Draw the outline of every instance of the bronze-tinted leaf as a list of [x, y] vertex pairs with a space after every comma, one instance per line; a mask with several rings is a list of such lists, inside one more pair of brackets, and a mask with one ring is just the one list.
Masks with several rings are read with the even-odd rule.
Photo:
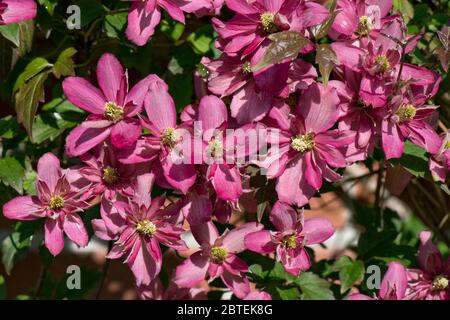
[[302, 48], [311, 43], [310, 41], [302, 35], [296, 32], [290, 31], [285, 31], [276, 33], [269, 36], [269, 38], [272, 42], [267, 49], [264, 55], [260, 61], [251, 69], [254, 71], [256, 71], [271, 65], [279, 63], [286, 59], [292, 59], [296, 58]]
[[319, 65], [319, 69], [322, 76], [322, 80], [325, 85], [328, 83], [329, 77], [333, 69], [339, 62], [336, 54], [329, 44], [322, 44], [317, 47], [316, 59], [316, 63]]
[[330, 15], [327, 20], [326, 20], [321, 24], [312, 28], [311, 29], [314, 38], [318, 40], [328, 35], [329, 30], [330, 30], [337, 15], [340, 11], [336, 9], [337, 1], [338, 0], [329, 0], [326, 4], [326, 6], [330, 13]]

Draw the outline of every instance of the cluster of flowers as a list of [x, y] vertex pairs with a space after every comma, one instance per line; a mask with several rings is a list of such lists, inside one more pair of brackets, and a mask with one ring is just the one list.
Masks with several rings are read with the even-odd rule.
[[[127, 72], [112, 54], [101, 56], [96, 70], [99, 89], [83, 78], [69, 77], [63, 83], [64, 93], [69, 101], [91, 114], [67, 136], [66, 155], [80, 158], [80, 165], [61, 170], [59, 160], [52, 154], [43, 155], [38, 164], [37, 196], [17, 197], [3, 206], [3, 213], [7, 218], [19, 220], [45, 219], [45, 244], [53, 255], [60, 254], [64, 245], [64, 234], [79, 246], [88, 245], [88, 235], [79, 213], [100, 202], [101, 219], [92, 220], [96, 236], [115, 243], [107, 257], [111, 259], [123, 258], [135, 275], [137, 286], [143, 298], [172, 297], [202, 297], [202, 293], [191, 288], [203, 281], [218, 278], [239, 298], [270, 298], [267, 293], [253, 291], [246, 275], [249, 266], [236, 255], [246, 249], [265, 254], [274, 253], [287, 272], [297, 275], [311, 266], [305, 246], [324, 242], [334, 233], [333, 225], [323, 219], [304, 219], [299, 209], [322, 187], [323, 179], [332, 182], [342, 178], [336, 170], [368, 158], [379, 140], [387, 159], [402, 157], [405, 139], [424, 148], [432, 157], [430, 167], [436, 178], [443, 180], [450, 166], [449, 138], [439, 136], [433, 128], [437, 107], [424, 105], [438, 90], [440, 77], [431, 70], [403, 62], [403, 57], [413, 49], [419, 38], [407, 36], [401, 15], [389, 15], [393, 3], [384, 0], [338, 1], [338, 13], [328, 34], [334, 41], [331, 46], [339, 61], [335, 67], [334, 80], [321, 84], [314, 66], [301, 58], [286, 59], [280, 63], [259, 69], [255, 68], [271, 47], [270, 34], [291, 31], [313, 40], [313, 29], [329, 21], [330, 11], [315, 1], [267, 0], [227, 0], [226, 4], [236, 15], [229, 21], [212, 20], [219, 37], [215, 46], [224, 53], [218, 60], [203, 59], [204, 77], [197, 74], [196, 89], [199, 101], [184, 108], [179, 123], [174, 102], [164, 81], [155, 75], [149, 75], [129, 90]], [[246, 169], [249, 165], [261, 167], [270, 179], [275, 179], [278, 198], [270, 214], [270, 220], [277, 231], [264, 230], [262, 224], [248, 222], [220, 235], [212, 219], [222, 223], [228, 222], [233, 211], [245, 211], [254, 196]], [[130, 12], [127, 36], [138, 44], [146, 43], [160, 19], [160, 6], [177, 20], [184, 21], [183, 12], [197, 12], [204, 6], [195, 7], [196, 1], [186, 1], [186, 7], [169, 0], [134, 1]], [[158, 279], [162, 264], [161, 244], [178, 251], [190, 250], [184, 240], [187, 224], [199, 247], [193, 254], [176, 268], [171, 286], [164, 291]], [[260, 151], [247, 143], [247, 132], [257, 129], [271, 130], [265, 141], [270, 147], [262, 158], [243, 165], [228, 161], [230, 157], [247, 157]], [[436, 280], [426, 270], [407, 281], [420, 291], [430, 286], [444, 290], [446, 275]], [[150, 197], [154, 183], [163, 188], [174, 190], [174, 197]], [[220, 1], [202, 1], [212, 6], [206, 13], [214, 13], [221, 5]], [[316, 49], [312, 41], [300, 51], [302, 57]], [[241, 138], [244, 134], [244, 147], [239, 149], [235, 142]], [[201, 123], [204, 134], [196, 134], [196, 123]], [[209, 161], [196, 161], [199, 153], [202, 160], [206, 154]], [[422, 293], [407, 297], [423, 298]], [[230, 112], [224, 101], [230, 102]]]

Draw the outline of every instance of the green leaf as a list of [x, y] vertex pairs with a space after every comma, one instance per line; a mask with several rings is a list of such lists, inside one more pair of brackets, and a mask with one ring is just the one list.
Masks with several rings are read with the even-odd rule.
[[50, 15], [53, 15], [56, 5], [57, 7], [58, 1], [59, 0], [39, 0], [39, 3], [43, 6], [44, 6], [47, 11]]
[[169, 20], [164, 19], [161, 23], [160, 26], [162, 32], [169, 38], [174, 42], [179, 40], [183, 34], [185, 29], [185, 25], [176, 21], [172, 20], [173, 19]]
[[286, 288], [280, 287], [276, 287], [275, 290], [277, 294], [281, 300], [298, 300], [299, 298], [299, 292], [297, 288], [295, 287]]
[[10, 157], [0, 158], [0, 179], [5, 185], [14, 188], [21, 195], [23, 191], [23, 179], [25, 174], [25, 170], [18, 160], [14, 158]]
[[75, 75], [73, 56], [77, 53], [76, 49], [72, 47], [65, 49], [59, 56], [57, 60], [54, 65], [53, 72], [56, 78], [58, 78], [58, 79], [62, 76], [71, 76]]
[[13, 91], [17, 91], [29, 81], [34, 77], [44, 72], [48, 69], [53, 67], [53, 65], [49, 63], [46, 59], [40, 57], [33, 59], [27, 66], [23, 72], [19, 75], [15, 83]]
[[3, 240], [1, 248], [2, 254], [2, 260], [6, 273], [9, 275], [16, 261], [23, 257], [28, 250], [31, 244], [31, 236], [24, 239], [20, 236], [22, 235], [18, 232], [14, 232], [7, 237]]
[[43, 101], [44, 97], [44, 84], [51, 70], [47, 69], [54, 67], [45, 58], [36, 58], [27, 66], [25, 70], [18, 78], [14, 86], [15, 96], [15, 110], [16, 108], [18, 122], [24, 126], [30, 138], [33, 139], [32, 130], [35, 117], [39, 102]]
[[7, 117], [0, 119], [0, 137], [5, 139], [9, 139], [13, 138], [16, 134], [19, 128], [18, 124], [16, 120], [13, 116], [7, 116]]
[[345, 293], [348, 290], [355, 284], [363, 280], [365, 272], [364, 263], [359, 260], [354, 261], [347, 256], [343, 256], [338, 260], [334, 263], [333, 268], [337, 271], [339, 271], [339, 277], [341, 284], [341, 293]]
[[23, 183], [23, 188], [25, 192], [25, 194], [30, 195], [36, 195], [36, 186], [37, 172], [33, 171], [29, 171], [27, 172], [26, 172]]
[[113, 14], [108, 14], [105, 19], [104, 26], [107, 36], [111, 38], [120, 38], [123, 36], [126, 26], [128, 14], [129, 13], [123, 12], [119, 13]]
[[311, 43], [309, 40], [299, 33], [291, 31], [284, 31], [278, 33], [272, 34], [268, 37], [272, 41], [261, 60], [253, 67], [253, 71], [257, 71], [261, 69], [271, 65], [280, 63], [286, 59], [292, 59], [296, 58], [302, 48]]
[[330, 289], [330, 283], [324, 279], [321, 278], [317, 275], [311, 272], [304, 272], [294, 281], [300, 288], [302, 292], [301, 296], [302, 300], [335, 300], [333, 293]]
[[396, 163], [399, 162], [406, 170], [412, 174], [417, 177], [424, 177], [429, 170], [428, 165], [428, 158], [425, 150], [418, 146], [417, 146], [409, 141], [406, 141], [403, 156], [398, 160], [392, 162]]
[[0, 275], [0, 300], [5, 300], [6, 298], [6, 286], [5, 282], [4, 277]]
[[210, 47], [212, 42], [213, 42], [213, 31], [211, 25], [207, 25], [202, 27], [195, 32], [190, 34], [187, 39], [187, 41], [191, 43], [193, 47], [195, 53], [204, 55], [210, 51]]
[[53, 141], [62, 134], [65, 130], [73, 128], [79, 123], [84, 120], [84, 113], [81, 109], [76, 107], [66, 99], [60, 98], [56, 98], [42, 107], [42, 113], [37, 116], [33, 128], [33, 142], [37, 144], [41, 143], [44, 141], [49, 140]]
[[19, 56], [22, 56], [31, 50], [34, 32], [34, 24], [33, 20], [29, 20], [18, 23], [5, 25], [0, 27], [0, 33], [14, 45], [18, 50]]
[[106, 12], [103, 6], [99, 1], [95, 0], [81, 0], [76, 2], [76, 3], [80, 8], [82, 14], [81, 15], [81, 27], [85, 27], [86, 26]]
[[394, 12], [398, 12], [402, 14], [404, 18], [406, 23], [408, 23], [414, 16], [414, 8], [411, 3], [407, 0], [394, 0], [393, 3], [393, 10]]
[[316, 59], [316, 63], [319, 65], [319, 69], [322, 76], [322, 80], [325, 85], [327, 85], [330, 75], [335, 65], [339, 64], [339, 62], [336, 54], [329, 44], [322, 44], [317, 47]]

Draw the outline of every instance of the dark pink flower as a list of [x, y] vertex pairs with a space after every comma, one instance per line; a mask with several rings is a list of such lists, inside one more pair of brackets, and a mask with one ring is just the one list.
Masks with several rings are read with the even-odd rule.
[[210, 61], [209, 59], [204, 58], [202, 62], [208, 70], [208, 88], [212, 93], [223, 97], [232, 95], [231, 106], [231, 115], [236, 119], [239, 124], [243, 124], [250, 123], [261, 120], [269, 110], [272, 105], [275, 96], [278, 96], [285, 87], [289, 74], [290, 62], [286, 62], [268, 67], [256, 72], [252, 72], [252, 66], [261, 58], [262, 50], [261, 50], [251, 58], [234, 57], [223, 54], [219, 59]]
[[382, 21], [389, 13], [392, 7], [392, 0], [337, 0], [337, 9], [339, 11], [332, 25], [332, 31], [339, 36], [341, 35], [345, 37], [361, 37], [369, 35], [372, 31], [381, 29]]
[[450, 258], [445, 261], [438, 249], [432, 242], [432, 233], [428, 231], [424, 231], [420, 233], [420, 246], [418, 251], [417, 258], [420, 269], [407, 269], [408, 283], [407, 295], [410, 299], [419, 300], [450, 300]]
[[193, 156], [193, 151], [192, 142], [193, 138], [189, 126], [177, 126], [177, 114], [174, 102], [168, 91], [167, 83], [155, 76], [156, 80], [149, 85], [148, 93], [144, 102], [145, 108], [148, 118], [142, 117], [142, 125], [150, 131], [150, 135], [145, 136], [138, 141], [136, 145], [130, 148], [124, 149], [118, 154], [121, 162], [127, 164], [134, 164], [146, 162], [158, 159], [159, 163], [157, 168], [161, 167], [165, 181], [172, 187], [186, 193], [195, 182], [196, 178], [196, 174]]
[[436, 181], [445, 182], [448, 170], [450, 172], [450, 130], [441, 135], [441, 146], [438, 152], [431, 157], [429, 161], [429, 167], [433, 177]]
[[270, 1], [262, 0], [257, 0], [249, 2], [244, 0], [227, 0], [226, 3], [229, 8], [237, 13], [231, 20], [224, 22], [214, 18], [213, 22], [215, 29], [219, 35], [217, 47], [227, 54], [232, 54], [240, 52], [246, 56], [256, 51], [260, 45], [270, 40], [267, 38], [270, 34], [291, 29], [299, 32], [311, 26], [320, 24], [329, 16], [329, 12], [322, 6], [316, 3], [309, 1], [275, 0]]
[[34, 19], [37, 13], [37, 6], [35, 0], [0, 0], [0, 25], [9, 24], [19, 22], [26, 20]]
[[426, 120], [436, 111], [437, 106], [422, 106], [416, 102], [411, 102], [408, 98], [396, 97], [388, 113], [382, 121], [381, 126], [381, 132], [382, 146], [387, 159], [398, 158], [402, 156], [404, 148], [404, 140], [406, 139], [423, 148], [429, 153], [434, 154], [438, 152], [441, 145], [441, 140], [436, 132]]
[[3, 206], [3, 213], [6, 218], [18, 220], [35, 220], [41, 218], [45, 218], [45, 245], [54, 256], [58, 255], [62, 250], [64, 246], [64, 232], [73, 242], [82, 247], [86, 246], [88, 242], [88, 236], [83, 222], [78, 213], [82, 211], [89, 206], [82, 198], [83, 194], [87, 190], [74, 190], [69, 182], [66, 171], [61, 169], [59, 159], [49, 152], [41, 157], [38, 163], [38, 175], [36, 187], [37, 192], [37, 196], [24, 196], [18, 197], [10, 201]]
[[151, 199], [150, 194], [153, 184], [154, 178], [152, 174], [138, 176], [134, 196], [126, 202], [122, 203], [116, 203], [114, 207], [118, 213], [114, 222], [117, 226], [113, 233], [108, 227], [104, 220], [93, 220], [94, 229], [98, 237], [105, 240], [114, 240], [115, 244], [109, 253], [107, 257], [111, 259], [116, 259], [126, 256], [125, 261], [130, 267], [135, 276], [137, 285], [148, 285], [154, 280], [161, 270], [162, 258], [160, 244], [177, 249], [186, 249], [185, 244], [180, 235], [185, 231], [181, 226], [182, 222], [179, 218], [179, 204], [174, 204], [162, 209], [166, 198], [162, 197]]
[[268, 170], [266, 175], [270, 178], [277, 178], [277, 184], [276, 188], [280, 201], [301, 206], [307, 204], [309, 200], [322, 185], [322, 180], [335, 181], [341, 178], [332, 168], [339, 168], [347, 166], [346, 150], [349, 145], [354, 144], [355, 132], [348, 131], [331, 130], [339, 118], [339, 112], [338, 108], [339, 100], [335, 89], [330, 86], [326, 87], [314, 82], [303, 94], [292, 114], [286, 105], [271, 110], [269, 117], [276, 126], [269, 138], [269, 142], [272, 146], [266, 158], [258, 164]]
[[213, 5], [215, 9], [217, 5], [207, 0], [130, 0], [133, 2], [128, 15], [128, 24], [126, 32], [128, 39], [137, 45], [142, 46], [146, 44], [149, 39], [154, 33], [156, 26], [160, 23], [161, 17], [161, 8], [165, 10], [173, 19], [184, 24], [185, 22], [184, 12], [195, 12], [204, 8], [212, 8]]
[[245, 244], [248, 249], [260, 253], [266, 254], [276, 252], [277, 261], [283, 264], [285, 271], [297, 277], [300, 272], [308, 270], [311, 266], [310, 258], [304, 246], [321, 243], [325, 241], [333, 235], [334, 229], [329, 221], [321, 218], [303, 219], [303, 213], [299, 214], [290, 206], [281, 202], [277, 202], [274, 206], [269, 217], [272, 223], [277, 231], [262, 230], [257, 232], [248, 234], [245, 238]]
[[[337, 55], [340, 65], [354, 71], [362, 74], [361, 82], [359, 88], [359, 95], [367, 106], [380, 107], [386, 106], [389, 96], [393, 93], [396, 85], [397, 79], [407, 82], [415, 96], [421, 94], [425, 97], [430, 98], [437, 92], [441, 79], [439, 75], [434, 72], [422, 67], [415, 66], [407, 63], [401, 63], [402, 48], [399, 43], [403, 41], [410, 41], [406, 53], [413, 49], [415, 42], [404, 35], [404, 24], [397, 18], [391, 20], [383, 26], [383, 28], [376, 38], [365, 41], [351, 43], [347, 42], [335, 42], [330, 44]], [[401, 74], [399, 79], [400, 70]]]
[[397, 262], [389, 262], [388, 269], [383, 278], [380, 289], [378, 297], [372, 298], [368, 296], [361, 294], [353, 294], [348, 297], [348, 300], [407, 300], [405, 296], [408, 283], [407, 279], [407, 275], [405, 267], [401, 264]]
[[140, 121], [134, 118], [141, 110], [144, 99], [148, 91], [149, 83], [155, 81], [155, 76], [151, 75], [141, 81], [128, 93], [128, 76], [119, 61], [111, 54], [104, 54], [100, 59], [97, 66], [97, 78], [101, 91], [84, 79], [77, 77], [68, 77], [63, 83], [64, 92], [69, 101], [92, 114], [81, 124], [72, 131], [67, 138], [66, 145], [66, 151], [69, 156], [80, 156], [110, 137], [113, 146], [120, 149], [135, 143], [141, 133]]
[[207, 278], [213, 279], [220, 277], [224, 283], [237, 297], [242, 299], [250, 293], [250, 284], [244, 273], [249, 270], [245, 262], [238, 258], [237, 254], [245, 250], [244, 239], [247, 234], [260, 230], [263, 226], [256, 223], [247, 223], [236, 228], [219, 236], [217, 229], [212, 222], [191, 227], [194, 238], [200, 244], [200, 250], [193, 254], [180, 265], [176, 268], [176, 274], [174, 281], [179, 287], [189, 288], [198, 284]]

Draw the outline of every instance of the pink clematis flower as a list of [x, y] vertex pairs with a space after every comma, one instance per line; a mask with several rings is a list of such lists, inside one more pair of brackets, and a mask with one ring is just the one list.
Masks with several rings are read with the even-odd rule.
[[382, 120], [381, 127], [382, 146], [387, 159], [396, 158], [400, 158], [403, 153], [404, 147], [404, 140], [406, 139], [423, 148], [429, 153], [434, 154], [438, 152], [441, 145], [441, 140], [438, 135], [430, 125], [426, 121], [436, 110], [437, 106], [422, 106], [417, 104], [417, 102], [412, 102], [407, 98], [397, 97], [394, 101], [387, 116]]
[[420, 234], [420, 244], [417, 256], [417, 258], [420, 269], [407, 269], [408, 283], [407, 295], [410, 299], [419, 300], [450, 300], [450, 258], [445, 261], [442, 256], [437, 247], [431, 241], [432, 233], [428, 231], [422, 231]]
[[201, 124], [204, 132], [202, 142], [205, 153], [205, 161], [209, 164], [207, 172], [207, 177], [211, 182], [219, 198], [226, 201], [235, 201], [242, 195], [242, 183], [240, 173], [236, 163], [229, 163], [233, 161], [227, 161], [231, 146], [234, 151], [234, 135], [224, 134], [228, 125], [228, 120], [227, 109], [223, 101], [214, 96], [205, 96], [200, 101], [198, 113], [198, 120]]
[[428, 98], [432, 97], [437, 92], [441, 78], [438, 74], [425, 68], [416, 66], [406, 63], [401, 63], [402, 49], [399, 42], [405, 41], [409, 41], [405, 53], [412, 51], [418, 38], [409, 39], [404, 34], [404, 24], [397, 18], [387, 22], [376, 38], [363, 42], [356, 43], [336, 42], [330, 44], [337, 55], [340, 65], [362, 74], [359, 95], [367, 106], [371, 105], [376, 108], [386, 106], [389, 96], [394, 93], [397, 79], [407, 82], [415, 96], [421, 94]]
[[218, 277], [220, 277], [224, 283], [237, 297], [242, 299], [250, 293], [250, 284], [244, 273], [249, 270], [245, 262], [238, 258], [237, 254], [245, 250], [244, 239], [247, 234], [260, 230], [263, 226], [256, 223], [247, 223], [224, 234], [219, 236], [217, 229], [212, 222], [191, 227], [194, 238], [200, 245], [200, 250], [193, 254], [180, 265], [177, 267], [174, 281], [179, 287], [190, 288], [200, 283], [208, 277], [212, 280]]
[[405, 267], [401, 264], [397, 262], [392, 262], [388, 264], [388, 269], [383, 278], [380, 289], [378, 297], [373, 298], [363, 294], [353, 294], [348, 297], [348, 300], [407, 300], [405, 295], [408, 283], [407, 279], [407, 275]]
[[372, 31], [381, 29], [382, 21], [389, 13], [392, 7], [392, 0], [338, 0], [337, 5], [337, 10], [340, 10], [333, 23], [332, 28], [333, 33], [335, 33], [339, 36], [350, 37], [361, 37], [369, 35]]
[[97, 236], [104, 240], [115, 240], [115, 244], [106, 258], [116, 259], [126, 256], [125, 262], [129, 265], [136, 279], [137, 286], [148, 285], [154, 280], [161, 270], [162, 258], [160, 244], [180, 250], [186, 249], [184, 242], [180, 237], [184, 230], [181, 226], [182, 222], [179, 218], [179, 206], [175, 203], [161, 210], [165, 201], [164, 197], [151, 199], [150, 194], [155, 177], [151, 174], [146, 174], [138, 177], [134, 197], [124, 204], [115, 204], [119, 212], [114, 222], [118, 225], [114, 232], [110, 231], [104, 220], [94, 219], [92, 223]]
[[232, 95], [231, 106], [231, 115], [236, 119], [239, 124], [245, 124], [261, 120], [269, 110], [272, 105], [275, 96], [279, 95], [285, 87], [289, 74], [290, 62], [283, 63], [274, 65], [255, 72], [252, 71], [252, 66], [255, 65], [260, 58], [263, 51], [259, 50], [255, 55], [250, 58], [244, 58], [237, 56], [232, 56], [222, 55], [219, 59], [211, 61], [205, 57], [202, 62], [209, 72], [208, 79], [208, 88], [212, 93], [223, 97]]
[[0, 0], [0, 25], [10, 24], [27, 20], [34, 19], [37, 14], [37, 6], [35, 0]]
[[436, 181], [445, 182], [447, 174], [450, 170], [450, 130], [441, 135], [441, 146], [438, 152], [431, 157], [429, 161], [429, 167], [433, 177]]
[[126, 32], [128, 39], [139, 46], [144, 46], [155, 31], [155, 27], [160, 23], [161, 15], [161, 7], [175, 20], [184, 24], [185, 22], [184, 12], [195, 12], [204, 8], [214, 9], [218, 4], [214, 4], [207, 0], [132, 0], [132, 4], [128, 16], [128, 26]]
[[38, 176], [36, 186], [37, 196], [24, 196], [18, 197], [10, 201], [3, 206], [3, 213], [6, 218], [18, 220], [35, 220], [41, 218], [45, 218], [45, 245], [54, 256], [58, 255], [62, 250], [64, 246], [64, 232], [73, 242], [82, 247], [86, 246], [88, 242], [88, 236], [83, 221], [77, 213], [90, 206], [81, 199], [85, 190], [78, 190], [74, 191], [69, 182], [66, 171], [61, 169], [59, 159], [49, 152], [41, 157], [38, 163]]
[[150, 285], [146, 286], [141, 286], [137, 288], [138, 293], [141, 300], [207, 300], [207, 295], [204, 289], [200, 288], [180, 288], [171, 280], [166, 290], [158, 277]]
[[301, 206], [307, 204], [309, 200], [322, 185], [323, 178], [329, 181], [335, 181], [341, 178], [332, 168], [346, 167], [348, 163], [345, 156], [348, 145], [354, 144], [355, 133], [351, 131], [330, 130], [336, 123], [339, 117], [338, 105], [339, 101], [335, 88], [325, 87], [314, 82], [303, 94], [296, 108], [291, 116], [286, 108], [273, 108], [269, 116], [277, 127], [269, 139], [272, 146], [266, 158], [258, 164], [262, 167], [268, 169], [267, 174], [268, 178], [277, 178], [277, 184], [276, 188], [280, 201]]
[[307, 271], [311, 266], [310, 258], [305, 248], [306, 245], [311, 245], [321, 243], [325, 241], [332, 236], [334, 232], [334, 228], [328, 220], [319, 218], [303, 219], [303, 213], [299, 214], [290, 206], [281, 202], [277, 202], [274, 206], [269, 217], [277, 231], [273, 231], [263, 230], [248, 234], [245, 238], [245, 246], [252, 251], [265, 254], [276, 252], [277, 261], [283, 264], [285, 271], [297, 277], [301, 271]]
[[150, 135], [144, 137], [137, 142], [136, 146], [127, 149], [123, 149], [118, 155], [121, 162], [127, 164], [133, 164], [151, 161], [158, 159], [159, 161], [157, 168], [162, 168], [163, 178], [168, 185], [185, 193], [190, 189], [195, 182], [196, 178], [196, 174], [193, 156], [192, 135], [187, 126], [177, 125], [177, 114], [174, 102], [168, 91], [167, 84], [162, 80], [158, 78], [150, 84], [148, 93], [144, 102], [145, 108], [148, 118], [141, 116], [142, 125], [150, 131]]
[[[254, 52], [263, 44], [267, 44], [269, 35], [274, 33], [291, 29], [300, 32], [308, 27], [322, 23], [329, 16], [329, 12], [322, 5], [308, 1], [301, 1], [279, 0], [270, 1], [262, 0], [249, 1], [241, 0], [226, 0], [227, 7], [237, 13], [230, 21], [224, 22], [214, 18], [212, 21], [215, 29], [219, 35], [218, 48], [227, 54], [234, 54], [240, 52], [245, 56]], [[293, 24], [291, 28], [291, 20]]]
[[86, 165], [79, 168], [79, 173], [83, 178], [91, 183], [90, 191], [95, 196], [100, 195], [109, 200], [115, 200], [119, 194], [123, 196], [132, 196], [134, 192], [134, 187], [135, 181], [138, 176], [149, 172], [150, 168], [149, 164], [128, 165], [120, 163], [116, 157], [114, 150], [111, 145], [105, 142], [95, 148], [90, 152], [83, 154], [79, 159]]
[[329, 85], [335, 88], [340, 99], [339, 109], [341, 113], [338, 126], [339, 130], [344, 131], [349, 130], [354, 131], [356, 135], [354, 147], [350, 144], [347, 154], [347, 159], [352, 162], [365, 160], [374, 150], [377, 135], [376, 126], [378, 116], [371, 106], [366, 106], [362, 100], [358, 97], [360, 78], [359, 74], [349, 69], [345, 69], [346, 79], [346, 83], [335, 80], [330, 81]]
[[113, 146], [120, 149], [135, 143], [141, 134], [141, 127], [139, 121], [133, 117], [141, 111], [143, 102], [148, 90], [149, 83], [155, 80], [155, 76], [151, 75], [141, 81], [128, 93], [128, 77], [119, 61], [111, 54], [104, 54], [100, 59], [97, 66], [97, 77], [100, 90], [90, 84], [87, 80], [77, 77], [68, 77], [63, 83], [64, 92], [69, 101], [81, 108], [92, 113], [86, 120], [72, 131], [67, 138], [66, 145], [66, 151], [69, 156], [80, 156], [110, 137]]

